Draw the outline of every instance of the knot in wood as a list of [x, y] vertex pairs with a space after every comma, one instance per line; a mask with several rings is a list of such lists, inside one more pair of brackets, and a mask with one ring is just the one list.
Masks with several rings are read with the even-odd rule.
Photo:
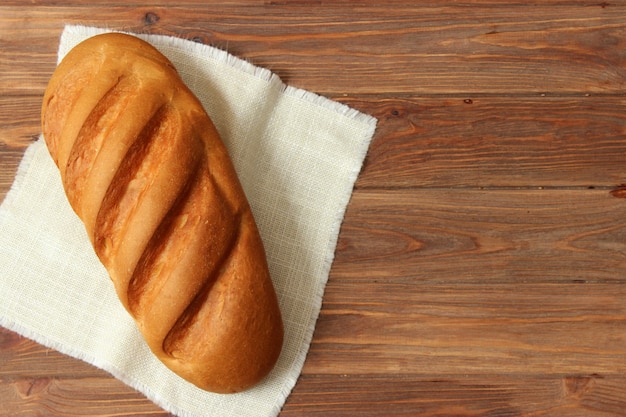
[[160, 19], [160, 18], [157, 13], [151, 12], [147, 12], [144, 17], [144, 23], [147, 25], [152, 25], [157, 23]]

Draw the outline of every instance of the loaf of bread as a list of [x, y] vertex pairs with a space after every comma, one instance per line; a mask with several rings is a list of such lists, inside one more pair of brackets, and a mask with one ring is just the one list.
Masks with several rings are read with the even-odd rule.
[[129, 34], [108, 33], [89, 38], [72, 49], [61, 62], [50, 79], [42, 104], [42, 130], [49, 151], [58, 168], [69, 203], [83, 223], [97, 255], [108, 272], [120, 301], [133, 318], [151, 350], [173, 372], [204, 390], [220, 393], [238, 392], [254, 386], [273, 369], [281, 351], [283, 339], [283, 325], [276, 294], [269, 273], [263, 244], [250, 208], [227, 151], [212, 122], [199, 101], [183, 82], [171, 62], [151, 45]]

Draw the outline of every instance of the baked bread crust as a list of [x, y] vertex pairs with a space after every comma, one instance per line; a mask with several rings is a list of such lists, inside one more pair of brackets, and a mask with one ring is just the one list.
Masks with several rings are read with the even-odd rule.
[[283, 340], [282, 318], [268, 269], [263, 244], [250, 208], [225, 147], [201, 103], [185, 85], [169, 60], [148, 43], [134, 36], [118, 33], [108, 33], [89, 38], [72, 49], [61, 62], [50, 79], [42, 104], [42, 130], [49, 151], [59, 169], [63, 185], [70, 205], [83, 222], [96, 253], [108, 272], [121, 302], [134, 319], [152, 352], [175, 373], [204, 390], [221, 393], [239, 392], [255, 385], [270, 372], [279, 357]]

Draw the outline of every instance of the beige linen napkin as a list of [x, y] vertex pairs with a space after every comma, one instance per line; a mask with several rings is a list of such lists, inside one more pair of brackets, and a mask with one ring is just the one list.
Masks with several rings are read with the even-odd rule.
[[[187, 84], [201, 100], [225, 141], [252, 207], [265, 244], [270, 268], [284, 317], [286, 334], [282, 355], [272, 374], [258, 386], [240, 394], [222, 395], [203, 392], [174, 375], [151, 354], [129, 316], [118, 301], [106, 272], [94, 254], [81, 223], [70, 209], [61, 186], [59, 175], [41, 138], [27, 149], [13, 185], [0, 208], [0, 325], [64, 353], [83, 360], [105, 370], [142, 393], [166, 410], [180, 416], [275, 416], [280, 412], [300, 373], [312, 338], [344, 213], [376, 125], [376, 119], [340, 104], [308, 92], [284, 85], [274, 74], [214, 48], [177, 38], [152, 35], [138, 35], [155, 45], [175, 64]], [[66, 26], [61, 38], [59, 61], [76, 43], [105, 30], [81, 26]]]

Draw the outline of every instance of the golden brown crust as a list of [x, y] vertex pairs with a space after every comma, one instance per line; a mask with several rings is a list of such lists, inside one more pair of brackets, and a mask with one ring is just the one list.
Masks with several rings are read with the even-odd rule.
[[97, 254], [109, 273], [121, 302], [134, 318], [147, 343], [156, 356], [176, 373], [203, 389], [223, 393], [242, 391], [256, 384], [271, 371], [281, 351], [283, 336], [282, 319], [268, 270], [262, 242], [249, 206], [226, 150], [208, 116], [197, 99], [184, 84], [171, 63], [151, 45], [133, 36], [110, 32], [87, 39], [69, 52], [51, 77], [42, 105], [42, 129], [50, 153], [58, 167], [69, 202], [83, 222]]

